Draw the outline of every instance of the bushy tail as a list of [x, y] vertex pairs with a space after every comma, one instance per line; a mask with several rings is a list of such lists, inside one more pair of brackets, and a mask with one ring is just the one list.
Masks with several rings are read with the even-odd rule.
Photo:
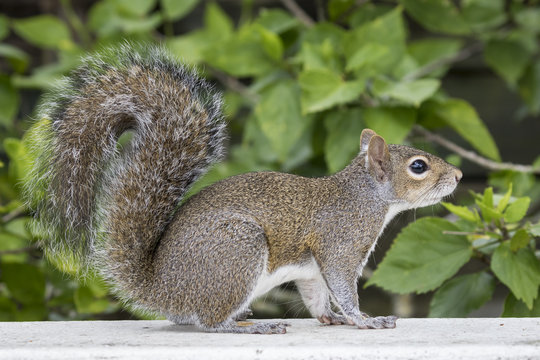
[[[31, 138], [37, 157], [27, 184], [26, 191], [28, 202], [35, 211], [40, 228], [47, 233], [44, 247], [49, 251], [63, 254], [64, 259], [74, 259], [84, 265], [97, 258], [100, 265], [107, 266], [106, 273], [121, 290], [129, 292], [136, 286], [142, 286], [156, 246], [182, 197], [190, 186], [223, 153], [224, 124], [221, 114], [221, 99], [209, 85], [192, 74], [168, 56], [163, 49], [155, 47], [133, 49], [132, 45], [127, 44], [84, 59], [81, 67], [62, 82], [57, 90], [46, 96], [41, 107], [40, 122], [36, 125]], [[128, 148], [120, 153], [117, 144], [119, 136], [130, 129], [134, 134]]]

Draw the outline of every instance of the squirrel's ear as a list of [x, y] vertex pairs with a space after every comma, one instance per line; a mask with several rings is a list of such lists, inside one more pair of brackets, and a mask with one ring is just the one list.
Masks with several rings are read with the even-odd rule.
[[373, 136], [377, 135], [373, 130], [365, 128], [362, 132], [360, 138], [360, 152], [365, 152], [369, 149], [368, 148], [370, 141]]
[[390, 155], [388, 147], [385, 141], [382, 137], [378, 135], [374, 135], [370, 139], [367, 152], [367, 156], [369, 165], [369, 169], [375, 178], [380, 182], [388, 181], [391, 175], [390, 173], [391, 169], [390, 162]]

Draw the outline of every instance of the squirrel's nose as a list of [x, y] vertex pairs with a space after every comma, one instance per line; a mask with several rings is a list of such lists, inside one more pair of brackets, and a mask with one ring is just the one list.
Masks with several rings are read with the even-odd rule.
[[456, 169], [455, 172], [455, 177], [456, 183], [460, 183], [458, 182], [462, 179], [463, 175], [462, 171], [458, 169]]

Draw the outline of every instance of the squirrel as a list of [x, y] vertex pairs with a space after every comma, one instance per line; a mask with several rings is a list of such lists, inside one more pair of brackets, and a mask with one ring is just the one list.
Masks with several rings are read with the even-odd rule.
[[[34, 213], [38, 229], [47, 232], [43, 244], [46, 254], [65, 254], [65, 261], [76, 261], [98, 271], [111, 285], [120, 298], [140, 309], [164, 316], [176, 324], [194, 324], [208, 332], [284, 334], [288, 324], [281, 322], [242, 322], [252, 300], [284, 282], [294, 281], [310, 313], [323, 324], [349, 324], [361, 328], [394, 328], [397, 317], [370, 317], [360, 311], [356, 283], [385, 226], [399, 212], [436, 203], [453, 192], [462, 177], [460, 170], [434, 155], [403, 145], [390, 145], [372, 130], [363, 129], [359, 141], [359, 153], [347, 167], [331, 176], [312, 178], [277, 172], [255, 172], [229, 177], [205, 188], [186, 200], [184, 196], [191, 185], [224, 155], [225, 126], [221, 96], [207, 81], [201, 79], [160, 46], [136, 46], [124, 44], [84, 58], [81, 65], [42, 100], [38, 114], [41, 120], [35, 128], [33, 151], [37, 154], [25, 187], [26, 201]], [[119, 151], [117, 140], [127, 130], [134, 134], [128, 147]]]

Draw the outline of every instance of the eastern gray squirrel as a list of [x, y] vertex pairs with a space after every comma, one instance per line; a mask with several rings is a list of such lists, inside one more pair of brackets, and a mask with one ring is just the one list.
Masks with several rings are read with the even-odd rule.
[[[181, 204], [182, 198], [191, 185], [215, 162], [222, 158], [225, 133], [221, 97], [208, 83], [198, 78], [159, 47], [133, 47], [127, 44], [85, 58], [81, 66], [45, 97], [40, 108], [39, 123], [33, 130], [34, 152], [38, 154], [26, 187], [27, 204], [34, 210], [39, 229], [48, 233], [43, 245], [47, 252], [65, 254], [65, 262], [77, 259], [88, 267], [96, 268], [114, 288], [121, 298], [145, 310], [163, 315], [177, 324], [195, 324], [206, 331], [244, 333], [285, 333], [287, 324], [262, 322], [237, 323], [247, 312], [251, 301], [283, 282], [294, 281], [311, 314], [326, 324], [353, 324], [360, 328], [395, 328], [396, 317], [369, 317], [359, 310], [357, 280], [384, 227], [399, 212], [436, 203], [453, 192], [462, 176], [461, 171], [436, 156], [403, 145], [389, 145], [371, 129], [361, 133], [359, 153], [345, 169], [331, 176], [310, 178], [275, 172], [248, 173], [228, 178], [205, 188]], [[116, 146], [119, 136], [129, 130], [134, 133], [129, 147], [121, 153]], [[340, 314], [332, 310], [332, 302], [338, 307]]]

